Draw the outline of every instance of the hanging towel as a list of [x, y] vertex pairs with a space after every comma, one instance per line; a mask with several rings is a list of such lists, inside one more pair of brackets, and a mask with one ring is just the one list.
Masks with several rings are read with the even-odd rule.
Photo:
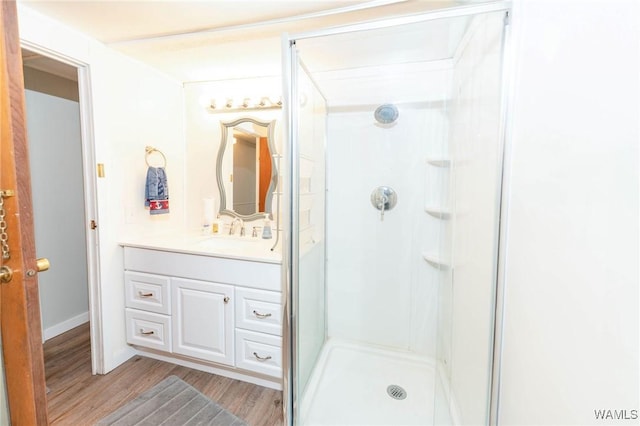
[[149, 211], [151, 215], [164, 214], [169, 213], [169, 197], [167, 179], [166, 173], [163, 167], [149, 167], [147, 173], [145, 189], [145, 206], [149, 207]]

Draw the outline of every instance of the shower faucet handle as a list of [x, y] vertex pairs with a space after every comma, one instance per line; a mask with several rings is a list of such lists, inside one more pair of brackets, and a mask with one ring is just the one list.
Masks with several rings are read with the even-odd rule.
[[396, 205], [397, 201], [397, 197], [396, 193], [391, 187], [381, 186], [374, 189], [370, 196], [370, 200], [372, 204], [376, 209], [380, 210], [380, 220], [383, 221], [384, 219], [384, 214], [385, 210], [390, 210]]
[[384, 213], [386, 209], [386, 205], [388, 202], [388, 198], [386, 195], [382, 194], [383, 195], [379, 196], [379, 208], [381, 216], [380, 215], [380, 220], [383, 221], [384, 221]]

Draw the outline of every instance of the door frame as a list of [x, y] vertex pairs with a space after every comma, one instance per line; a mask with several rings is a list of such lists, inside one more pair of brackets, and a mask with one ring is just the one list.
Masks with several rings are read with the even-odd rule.
[[95, 149], [92, 104], [90, 66], [86, 63], [43, 47], [37, 44], [20, 39], [20, 47], [76, 68], [78, 73], [78, 82], [81, 140], [84, 199], [85, 225], [86, 226], [87, 268], [91, 348], [92, 374], [105, 374], [104, 359], [102, 305], [100, 287], [99, 237], [99, 228], [91, 229], [92, 221], [98, 222], [97, 183], [97, 169], [95, 157]]

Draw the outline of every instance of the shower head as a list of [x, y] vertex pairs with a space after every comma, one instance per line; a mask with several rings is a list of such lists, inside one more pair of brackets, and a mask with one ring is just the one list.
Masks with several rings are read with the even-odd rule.
[[389, 124], [394, 123], [397, 119], [399, 114], [398, 110], [396, 106], [392, 104], [382, 104], [375, 110], [374, 115], [376, 121], [382, 124]]

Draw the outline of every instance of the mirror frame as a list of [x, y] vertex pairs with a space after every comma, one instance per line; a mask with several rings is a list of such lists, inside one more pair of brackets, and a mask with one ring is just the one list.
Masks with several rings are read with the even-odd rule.
[[[275, 120], [269, 121], [262, 121], [249, 117], [242, 117], [232, 121], [221, 122], [222, 133], [221, 138], [221, 142], [219, 147], [216, 165], [216, 178], [218, 186], [220, 199], [219, 210], [219, 215], [226, 215], [239, 218], [243, 220], [255, 220], [263, 218], [266, 213], [272, 218], [272, 207], [273, 193], [277, 185], [278, 177], [278, 172], [274, 156], [277, 155], [274, 149], [274, 136]], [[234, 127], [243, 122], [249, 122], [267, 128], [267, 140], [272, 166], [270, 183], [265, 198], [265, 212], [259, 212], [249, 215], [245, 215], [239, 214], [232, 210], [227, 209], [226, 202], [226, 193], [223, 182], [222, 167], [229, 134], [229, 129]]]

